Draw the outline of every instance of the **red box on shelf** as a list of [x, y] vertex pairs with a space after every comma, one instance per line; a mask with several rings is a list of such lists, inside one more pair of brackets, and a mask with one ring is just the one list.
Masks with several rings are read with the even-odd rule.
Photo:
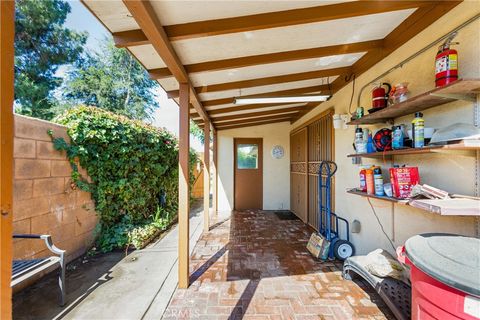
[[418, 167], [403, 167], [399, 168], [389, 168], [393, 196], [396, 198], [405, 199], [410, 197], [411, 191], [413, 186], [420, 183], [420, 179], [418, 169]]

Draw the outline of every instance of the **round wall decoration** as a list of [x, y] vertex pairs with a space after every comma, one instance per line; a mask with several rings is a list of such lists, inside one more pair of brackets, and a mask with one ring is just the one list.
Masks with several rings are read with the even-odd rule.
[[285, 152], [283, 147], [279, 145], [275, 145], [272, 149], [271, 153], [272, 157], [276, 159], [280, 159], [284, 157]]

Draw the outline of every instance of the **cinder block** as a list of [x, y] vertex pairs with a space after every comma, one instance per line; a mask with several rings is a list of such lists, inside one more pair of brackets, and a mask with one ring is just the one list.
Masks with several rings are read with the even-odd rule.
[[25, 259], [32, 258], [36, 254], [43, 251], [48, 250], [45, 245], [45, 242], [43, 241], [27, 239], [22, 239], [22, 240], [14, 242], [13, 247], [13, 260], [21, 259]]
[[24, 200], [20, 200], [15, 202], [13, 208], [13, 220], [17, 221], [36, 216], [42, 215], [48, 213], [50, 210], [49, 198], [45, 197], [38, 198], [33, 198]]
[[75, 192], [76, 196], [76, 203], [77, 207], [79, 207], [85, 204], [93, 202], [92, 201], [91, 193], [80, 190], [78, 190]]
[[50, 166], [51, 168], [50, 160], [25, 159], [14, 159], [14, 179], [23, 179], [42, 178], [50, 176]]
[[36, 149], [37, 153], [36, 155], [38, 159], [66, 159], [66, 155], [65, 151], [59, 151], [55, 149], [53, 143], [51, 142], [40, 141], [36, 141]]
[[14, 180], [14, 192], [13, 196], [14, 202], [14, 206], [16, 201], [21, 200], [28, 199], [33, 197], [33, 180]]
[[76, 210], [83, 210], [80, 208], [81, 209], [74, 208], [76, 209], [72, 209], [63, 211], [62, 216], [62, 223], [65, 224], [76, 222]]
[[45, 196], [48, 195], [63, 194], [65, 193], [64, 184], [64, 177], [56, 177], [58, 178], [53, 178], [35, 179], [33, 182], [33, 197]]
[[72, 209], [76, 208], [75, 203], [75, 195], [72, 193], [62, 193], [64, 194], [53, 195], [49, 197], [50, 203], [50, 211], [59, 214], [57, 215], [62, 215], [64, 211], [74, 210]]
[[24, 219], [22, 220], [13, 222], [13, 233], [16, 234], [27, 234], [31, 233], [31, 220], [29, 219]]
[[93, 231], [98, 221], [97, 217], [94, 214], [93, 216], [89, 214], [85, 211], [77, 210], [76, 213], [75, 236], [77, 236], [83, 234], [87, 232]]
[[37, 216], [31, 218], [31, 232], [39, 234], [50, 234], [51, 231], [61, 226], [62, 218], [61, 214], [52, 213], [48, 213], [43, 215]]
[[49, 234], [51, 235], [54, 242], [59, 248], [63, 249], [64, 248], [59, 247], [60, 243], [61, 243], [73, 237], [74, 233], [75, 224], [73, 221], [72, 223], [66, 224], [59, 224], [53, 229], [49, 230]]
[[46, 121], [42, 120], [19, 115], [15, 115], [14, 121], [15, 137], [31, 139], [36, 140], [47, 141], [51, 141], [51, 137], [47, 134], [48, 130], [52, 130], [55, 137], [62, 137], [68, 142], [71, 140], [68, 136], [66, 127]]
[[14, 138], [14, 158], [35, 158], [36, 156], [36, 142], [33, 140], [26, 139]]
[[65, 160], [52, 160], [51, 163], [51, 176], [54, 177], [67, 177], [71, 175], [71, 167], [69, 162]]

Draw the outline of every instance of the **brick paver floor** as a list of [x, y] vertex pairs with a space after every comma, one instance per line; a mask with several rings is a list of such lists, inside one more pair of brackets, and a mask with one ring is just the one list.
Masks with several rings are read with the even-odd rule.
[[163, 317], [165, 319], [330, 319], [394, 319], [376, 293], [367, 285], [358, 281], [354, 282], [341, 279], [341, 262], [322, 262], [313, 258], [305, 248], [312, 229], [299, 220], [280, 220], [273, 212], [253, 211], [243, 212], [233, 212], [229, 219], [219, 222], [207, 233], [202, 236], [195, 247], [191, 260], [191, 286], [187, 289], [177, 289]]

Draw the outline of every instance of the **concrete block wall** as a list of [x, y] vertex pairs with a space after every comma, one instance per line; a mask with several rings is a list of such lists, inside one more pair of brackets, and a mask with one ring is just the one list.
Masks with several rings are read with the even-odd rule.
[[[51, 129], [56, 137], [62, 137], [69, 141], [65, 127], [49, 122], [23, 116], [15, 115], [14, 160], [14, 192], [13, 225], [14, 233], [51, 234], [56, 246], [67, 251], [67, 260], [69, 261], [83, 254], [93, 243], [94, 229], [98, 221], [90, 193], [76, 189], [71, 180], [71, 168], [64, 152], [56, 151], [47, 131]], [[23, 259], [43, 257], [50, 254], [43, 241], [24, 239], [15, 239], [13, 249], [14, 259]], [[80, 169], [82, 174], [86, 174], [85, 170]]]

